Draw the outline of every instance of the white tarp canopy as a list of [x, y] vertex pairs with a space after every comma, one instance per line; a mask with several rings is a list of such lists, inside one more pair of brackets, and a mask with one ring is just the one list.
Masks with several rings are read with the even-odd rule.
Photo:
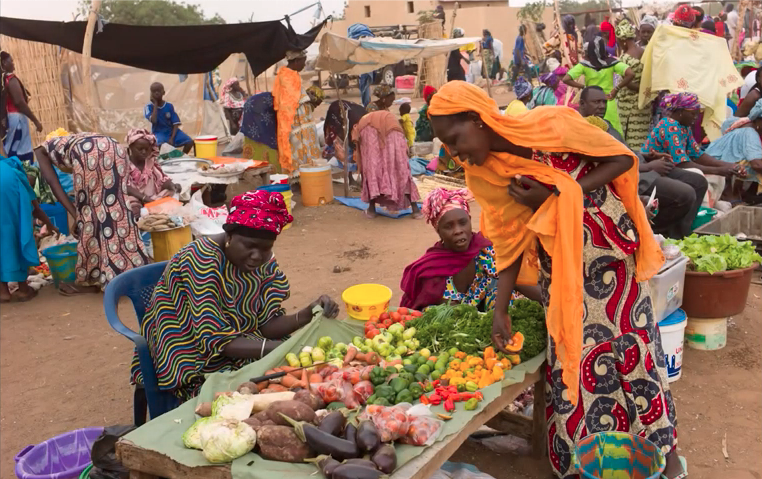
[[392, 65], [404, 60], [417, 59], [423, 59], [445, 54], [466, 45], [479, 42], [481, 38], [475, 37], [437, 40], [431, 39], [423, 39], [409, 40], [385, 38], [366, 38], [355, 40], [328, 32], [321, 37], [319, 52], [316, 67], [334, 73], [342, 73], [356, 75], [373, 71], [387, 65]]

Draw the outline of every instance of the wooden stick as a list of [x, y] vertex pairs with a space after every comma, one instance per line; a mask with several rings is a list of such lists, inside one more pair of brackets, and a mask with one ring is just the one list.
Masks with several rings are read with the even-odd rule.
[[[342, 100], [339, 85], [339, 75], [333, 75], [334, 80], [336, 87], [337, 98], [340, 106], [340, 111], [344, 133], [343, 145], [346, 153], [348, 149], [348, 141], [350, 133], [349, 130], [349, 126], [348, 115], [344, 112], [346, 111]], [[349, 198], [349, 158], [346, 154], [343, 162], [344, 176], [344, 196]]]
[[[484, 60], [483, 51], [483, 47], [480, 51], [480, 56], [482, 64], [482, 73], [485, 77], [487, 82], [487, 88], [489, 97], [492, 98], [491, 85], [491, 79], [489, 75], [489, 72], [487, 72], [486, 65]], [[493, 51], [493, 58], [494, 56], [494, 49]]]
[[[97, 122], [94, 112], [94, 92], [91, 74], [91, 59], [92, 43], [97, 15], [103, 0], [92, 0], [91, 6], [88, 18], [82, 51], [83, 59], [83, 84], [85, 91], [85, 100], [88, 113], [93, 122]], [[97, 125], [94, 124], [95, 129], [97, 129]]]

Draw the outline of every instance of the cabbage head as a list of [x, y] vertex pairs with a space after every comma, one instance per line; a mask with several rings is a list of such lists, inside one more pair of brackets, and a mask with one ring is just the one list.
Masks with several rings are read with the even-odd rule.
[[212, 402], [212, 417], [218, 417], [226, 419], [233, 419], [241, 421], [246, 419], [251, 416], [254, 403], [256, 399], [254, 394], [242, 394], [234, 391], [231, 396], [225, 395], [221, 395]]
[[186, 448], [193, 449], [202, 449], [201, 433], [204, 428], [213, 417], [205, 417], [197, 420], [194, 423], [182, 436], [183, 443]]
[[235, 420], [226, 419], [222, 420], [215, 420], [203, 428], [202, 440], [203, 446], [202, 452], [205, 458], [211, 463], [217, 464], [230, 462], [244, 455], [253, 449], [256, 443], [256, 432], [248, 424]]

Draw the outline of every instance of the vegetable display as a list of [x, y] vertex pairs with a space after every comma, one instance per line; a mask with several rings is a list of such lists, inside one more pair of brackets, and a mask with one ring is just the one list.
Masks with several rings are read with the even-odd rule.
[[748, 268], [754, 264], [762, 262], [762, 257], [756, 251], [752, 241], [739, 241], [734, 237], [728, 234], [717, 236], [700, 236], [695, 233], [681, 240], [666, 240], [665, 244], [676, 244], [684, 255], [688, 257], [691, 269], [698, 272], [703, 272], [712, 274], [729, 270]]

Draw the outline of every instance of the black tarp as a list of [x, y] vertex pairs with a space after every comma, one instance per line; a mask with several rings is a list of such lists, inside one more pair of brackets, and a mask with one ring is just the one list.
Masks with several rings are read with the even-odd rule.
[[[232, 53], [244, 53], [255, 76], [284, 58], [287, 50], [303, 50], [313, 43], [324, 23], [301, 35], [279, 21], [214, 25], [174, 26], [140, 26], [111, 23], [105, 23], [99, 33], [97, 27], [92, 44], [92, 57], [152, 71], [181, 74], [202, 73], [212, 71]], [[87, 22], [56, 22], [0, 17], [0, 34], [15, 38], [57, 45], [81, 54]]]

